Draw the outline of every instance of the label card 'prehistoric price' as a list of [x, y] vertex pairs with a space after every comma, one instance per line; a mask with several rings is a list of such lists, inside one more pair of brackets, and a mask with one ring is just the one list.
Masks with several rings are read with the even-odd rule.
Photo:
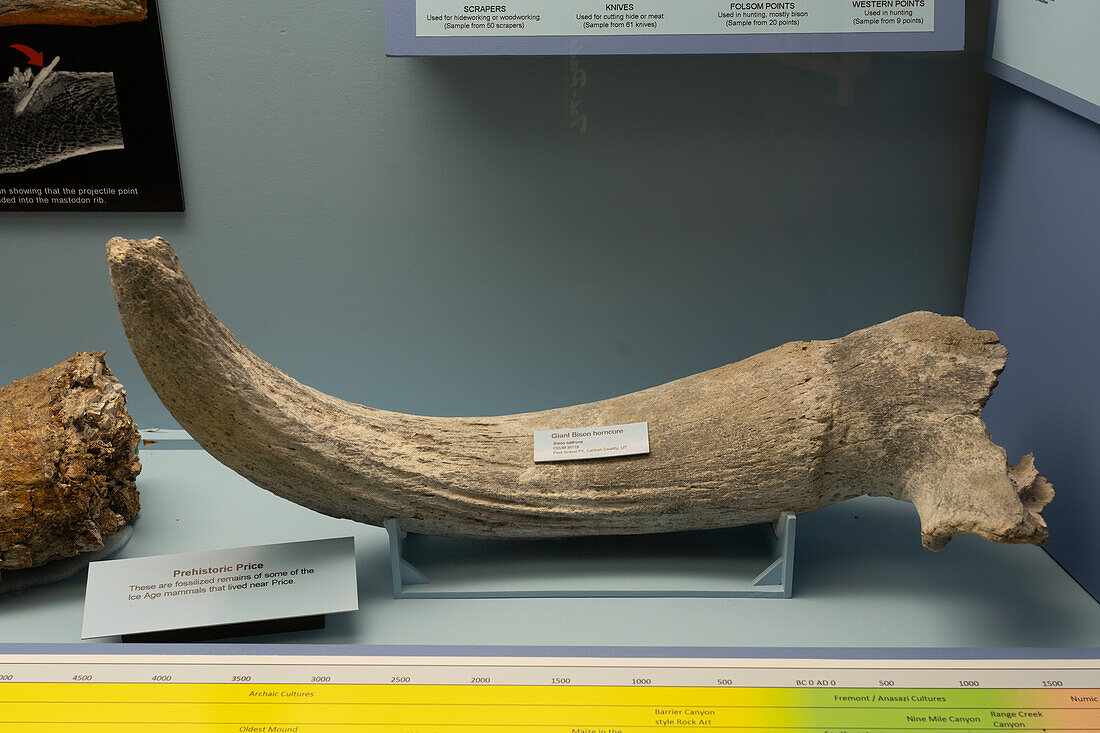
[[534, 431], [534, 462], [543, 462], [590, 459], [643, 454], [649, 453], [648, 422], [598, 427], [572, 428]]
[[301, 617], [358, 610], [354, 538], [350, 537], [99, 562], [89, 564], [82, 639]]

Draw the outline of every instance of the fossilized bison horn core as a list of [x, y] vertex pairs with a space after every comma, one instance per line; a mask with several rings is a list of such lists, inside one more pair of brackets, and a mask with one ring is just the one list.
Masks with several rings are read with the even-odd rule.
[[[1050, 484], [1036, 473], [1030, 454], [1013, 467], [987, 434], [979, 415], [1003, 368], [1007, 352], [993, 332], [973, 330], [963, 319], [918, 311], [834, 340], [788, 343], [739, 362], [631, 394], [592, 403], [532, 413], [482, 418], [422, 417], [378, 410], [336, 399], [295, 381], [245, 348], [206, 307], [165, 239], [135, 240], [115, 238], [108, 245], [110, 273], [120, 314], [135, 356], [166, 407], [211, 455], [257, 485], [318, 512], [377, 525], [394, 517], [406, 531], [469, 538], [544, 538], [577, 535], [642, 533], [727, 527], [774, 520], [783, 512], [805, 513], [863, 493], [912, 501], [921, 516], [923, 546], [939, 550], [955, 533], [972, 533], [999, 542], [1043, 543], [1048, 533], [1040, 512], [1053, 496]], [[533, 430], [649, 422], [651, 451], [648, 455], [556, 463], [533, 463]]]

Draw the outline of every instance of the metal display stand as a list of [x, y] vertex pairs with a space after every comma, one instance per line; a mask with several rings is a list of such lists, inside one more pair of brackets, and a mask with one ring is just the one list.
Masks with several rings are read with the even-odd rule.
[[398, 519], [386, 519], [394, 598], [641, 597], [721, 597], [788, 598], [792, 597], [795, 530], [795, 515], [786, 512], [774, 523], [732, 529], [614, 537], [594, 537], [557, 540], [460, 540], [401, 532]]

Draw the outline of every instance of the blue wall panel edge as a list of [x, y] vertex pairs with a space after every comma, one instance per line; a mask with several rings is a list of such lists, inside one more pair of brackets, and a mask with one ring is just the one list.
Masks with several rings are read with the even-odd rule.
[[1100, 413], [1100, 384], [1095, 374], [1100, 352], [1094, 327], [1100, 312], [1100, 206], [1100, 129], [1091, 122], [1004, 82], [994, 83], [964, 315], [975, 327], [996, 330], [1010, 352], [1007, 368], [984, 415], [995, 442], [1005, 446], [1013, 463], [1024, 452], [1034, 451], [1040, 472], [1052, 480], [1057, 496], [1044, 513], [1051, 530], [1048, 552], [1095, 597], [1100, 597], [1100, 545], [1094, 539], [1100, 515]]
[[993, 0], [990, 17], [990, 24], [987, 45], [985, 68], [991, 74], [1022, 88], [1092, 121], [1100, 124], [1100, 106], [1069, 93], [1055, 86], [993, 58], [993, 52], [996, 34], [996, 26], [999, 9], [999, 0]]

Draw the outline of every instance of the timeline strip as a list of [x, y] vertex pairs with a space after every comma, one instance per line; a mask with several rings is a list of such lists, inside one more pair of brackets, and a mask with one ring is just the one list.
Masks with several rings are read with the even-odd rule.
[[163, 655], [31, 655], [0, 656], [0, 731], [225, 731], [317, 733], [335, 730], [451, 732], [637, 733], [659, 729], [753, 731], [1100, 730], [1100, 659], [824, 659], [633, 659], [617, 657], [447, 657]]

